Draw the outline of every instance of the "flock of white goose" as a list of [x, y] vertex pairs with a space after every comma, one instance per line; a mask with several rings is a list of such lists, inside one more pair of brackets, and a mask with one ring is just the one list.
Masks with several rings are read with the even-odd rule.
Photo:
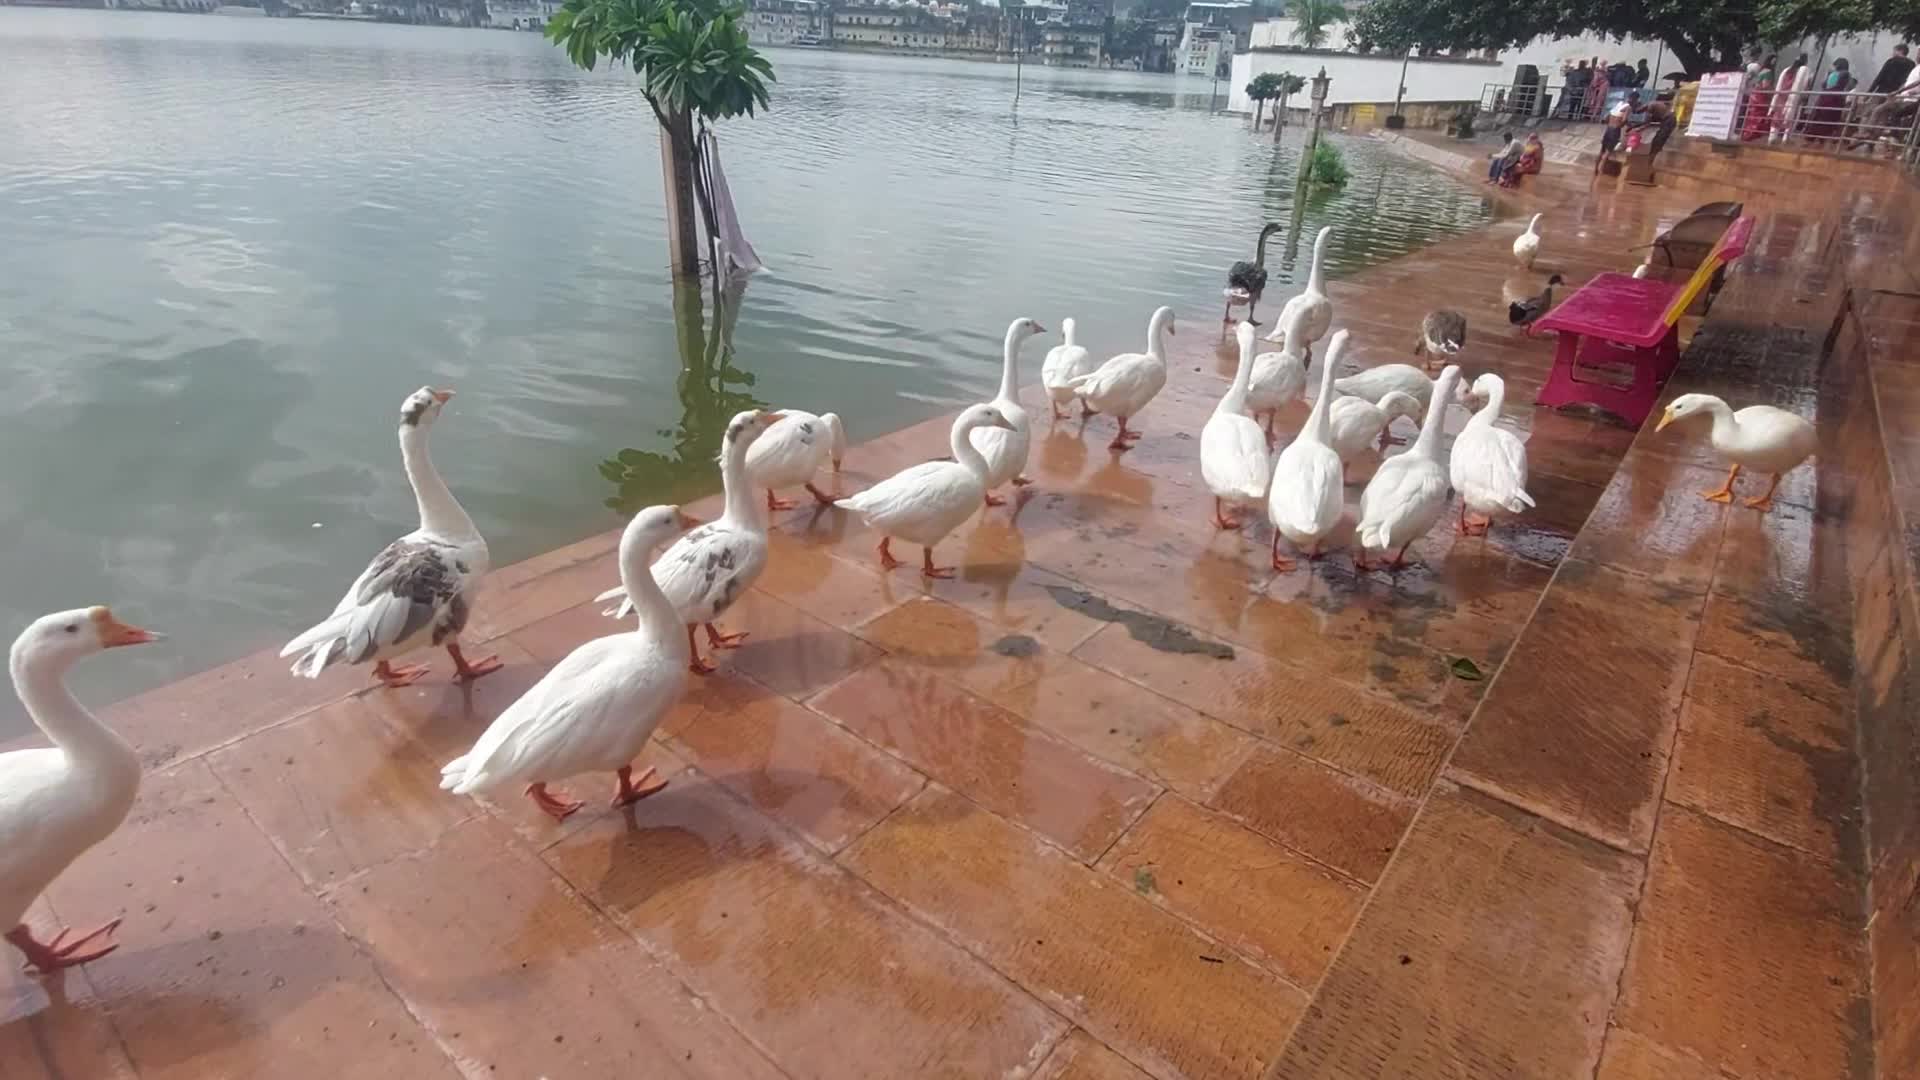
[[[745, 636], [714, 625], [760, 574], [768, 559], [768, 510], [788, 507], [776, 491], [803, 485], [817, 501], [856, 513], [881, 535], [879, 559], [893, 568], [892, 540], [920, 545], [928, 578], [952, 574], [934, 563], [932, 548], [1008, 485], [1024, 485], [1032, 425], [1018, 398], [1020, 344], [1044, 329], [1021, 318], [1007, 329], [999, 393], [961, 412], [951, 430], [952, 459], [914, 465], [853, 496], [835, 497], [812, 483], [822, 466], [838, 471], [847, 444], [839, 418], [790, 410], [743, 412], [732, 419], [721, 443], [724, 512], [713, 523], [693, 523], [675, 506], [651, 506], [632, 517], [618, 544], [618, 586], [599, 597], [620, 602], [606, 614], [633, 621], [631, 629], [590, 640], [562, 659], [442, 770], [442, 787], [460, 795], [520, 786], [540, 809], [561, 820], [583, 805], [547, 784], [591, 770], [615, 773], [614, 805], [630, 804], [666, 786], [651, 770], [636, 777], [631, 767], [692, 673], [712, 671], [696, 640], [702, 628], [712, 649], [735, 648]], [[1425, 414], [1412, 448], [1381, 460], [1360, 496], [1355, 562], [1364, 569], [1375, 552], [1398, 566], [1410, 544], [1440, 520], [1453, 489], [1462, 495], [1460, 531], [1484, 530], [1492, 517], [1529, 508], [1526, 445], [1495, 422], [1503, 405], [1503, 382], [1487, 373], [1462, 388], [1459, 367], [1447, 363], [1436, 378], [1412, 364], [1388, 364], [1336, 379], [1348, 334], [1331, 335], [1307, 425], [1276, 457], [1270, 453], [1275, 413], [1304, 392], [1312, 350], [1334, 321], [1321, 267], [1330, 230], [1321, 231], [1307, 290], [1290, 300], [1279, 319], [1280, 351], [1255, 354], [1253, 325], [1237, 325], [1239, 359], [1232, 382], [1201, 434], [1200, 464], [1220, 528], [1239, 527], [1239, 514], [1264, 502], [1274, 531], [1273, 565], [1285, 571], [1281, 539], [1312, 558], [1326, 552], [1343, 517], [1344, 464], [1373, 447], [1396, 417]], [[9, 658], [15, 690], [53, 747], [0, 753], [0, 926], [34, 971], [53, 972], [112, 952], [118, 919], [90, 932], [39, 938], [22, 920], [33, 901], [75, 858], [116, 830], [132, 806], [142, 770], [133, 748], [80, 704], [64, 684], [74, 662], [105, 649], [154, 641], [159, 635], [120, 622], [103, 606], [44, 615], [18, 636]], [[388, 687], [406, 686], [428, 669], [394, 661], [426, 646], [445, 648], [462, 680], [482, 677], [502, 666], [497, 657], [467, 658], [460, 646], [477, 587], [489, 568], [488, 546], [429, 458], [428, 435], [453, 391], [422, 386], [402, 403], [399, 432], [403, 466], [417, 498], [420, 526], [379, 552], [324, 620], [286, 644], [294, 675], [313, 678], [335, 664], [372, 665], [372, 676]], [[1042, 378], [1056, 420], [1077, 399], [1084, 415], [1111, 414], [1119, 427], [1110, 448], [1124, 452], [1141, 433], [1129, 426], [1167, 383], [1165, 337], [1175, 332], [1174, 312], [1163, 306], [1149, 320], [1145, 352], [1117, 355], [1096, 366], [1066, 320], [1063, 344], [1048, 352]], [[1780, 474], [1811, 455], [1812, 428], [1796, 416], [1761, 405], [1734, 412], [1716, 398], [1690, 394], [1674, 400], [1659, 424], [1709, 414], [1713, 445], [1735, 463]], [[1438, 311], [1423, 324], [1419, 350], [1442, 362], [1465, 345], [1465, 319]], [[1441, 437], [1445, 408], [1456, 399], [1480, 404], [1443, 463]], [[1530, 263], [1539, 237], [1532, 226], [1516, 248], [1516, 257]], [[1730, 500], [1733, 476], [1709, 498]]]

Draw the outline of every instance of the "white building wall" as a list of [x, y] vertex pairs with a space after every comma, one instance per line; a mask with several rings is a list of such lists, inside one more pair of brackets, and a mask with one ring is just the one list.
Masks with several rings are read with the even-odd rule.
[[[1597, 56], [1605, 63], [1648, 61], [1655, 84], [1663, 73], [1680, 69], [1659, 42], [1584, 35], [1565, 38], [1542, 37], [1518, 48], [1500, 52], [1495, 63], [1467, 63], [1451, 60], [1414, 58], [1407, 66], [1405, 101], [1478, 101], [1488, 83], [1510, 87], [1521, 64], [1535, 64], [1556, 101], [1563, 81], [1561, 67]], [[1256, 74], [1289, 72], [1309, 79], [1324, 66], [1330, 78], [1330, 103], [1393, 102], [1399, 82], [1402, 58], [1379, 55], [1299, 51], [1291, 37], [1296, 21], [1278, 17], [1256, 24], [1251, 32], [1254, 49], [1276, 48], [1294, 51], [1255, 51], [1234, 56], [1230, 111], [1250, 112], [1252, 108], [1243, 88]], [[1900, 39], [1896, 34], [1838, 37], [1828, 43], [1823, 62], [1817, 40], [1777, 49], [1782, 69], [1800, 51], [1806, 51], [1810, 63], [1821, 61], [1823, 74], [1837, 57], [1845, 57], [1861, 83], [1869, 82]], [[1346, 23], [1330, 28], [1328, 50], [1347, 47]]]

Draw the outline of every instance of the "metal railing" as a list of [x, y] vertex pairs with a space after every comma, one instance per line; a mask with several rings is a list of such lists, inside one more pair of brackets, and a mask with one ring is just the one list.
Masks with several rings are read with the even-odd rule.
[[[1784, 92], [1756, 89], [1743, 91], [1734, 122], [1731, 141], [1881, 156], [1920, 168], [1920, 90], [1891, 94], [1813, 89]], [[1547, 101], [1545, 88], [1486, 83], [1480, 102], [1479, 111], [1503, 119], [1543, 118], [1587, 122], [1602, 120], [1626, 92], [1618, 87], [1605, 94], [1557, 92]], [[1645, 121], [1644, 107], [1655, 99], [1650, 88], [1642, 88], [1639, 110], [1630, 119], [1635, 125]]]

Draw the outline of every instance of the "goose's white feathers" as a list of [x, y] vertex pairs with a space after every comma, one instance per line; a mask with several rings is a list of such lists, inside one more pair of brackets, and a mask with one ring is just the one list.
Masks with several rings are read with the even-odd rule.
[[1504, 398], [1504, 384], [1498, 375], [1487, 373], [1476, 378], [1471, 393], [1486, 402], [1456, 438], [1449, 459], [1449, 477], [1467, 509], [1488, 516], [1498, 513], [1517, 514], [1534, 505], [1534, 501], [1526, 491], [1528, 465], [1525, 445], [1514, 433], [1496, 425]]
[[[734, 415], [723, 438], [721, 454], [725, 509], [720, 519], [696, 528], [676, 541], [651, 567], [652, 579], [687, 624], [712, 623], [759, 577], [766, 564], [768, 552], [767, 524], [746, 475], [745, 460], [758, 440], [786, 415], [782, 412], [748, 411]], [[623, 619], [635, 610], [623, 584], [598, 595], [596, 601], [621, 600], [607, 615]]]
[[1537, 255], [1541, 241], [1541, 234], [1536, 230], [1543, 215], [1534, 214], [1525, 232], [1516, 238], [1512, 246], [1512, 252], [1517, 262], [1524, 268], [1531, 268]]
[[906, 468], [863, 491], [837, 501], [835, 505], [860, 515], [869, 525], [886, 535], [931, 548], [975, 512], [985, 493], [985, 461], [967, 436], [981, 427], [1007, 424], [994, 405], [980, 404], [960, 412], [949, 434], [955, 460], [926, 462]]
[[302, 654], [292, 668], [293, 674], [314, 678], [334, 663], [360, 664], [388, 659], [429, 643], [436, 646], [457, 639], [469, 619], [469, 598], [488, 566], [488, 549], [478, 535], [455, 540], [416, 530], [385, 547], [359, 576], [327, 619], [296, 637], [281, 649], [281, 658]]
[[1361, 453], [1376, 446], [1377, 441], [1395, 416], [1419, 416], [1420, 406], [1418, 400], [1402, 392], [1393, 391], [1381, 397], [1378, 403], [1357, 397], [1336, 397], [1329, 407], [1330, 443], [1345, 463]]
[[989, 492], [1013, 480], [1024, 471], [1030, 454], [1031, 436], [1028, 414], [1018, 399], [1019, 382], [1018, 361], [1020, 347], [1027, 338], [1043, 332], [1043, 328], [1032, 318], [1019, 318], [1010, 323], [1004, 339], [1002, 377], [999, 391], [991, 403], [1008, 423], [1008, 427], [986, 427], [973, 429], [971, 443], [980, 451], [986, 463], [986, 487]]
[[1398, 551], [1423, 534], [1436, 522], [1446, 506], [1448, 491], [1448, 474], [1440, 459], [1440, 439], [1445, 407], [1460, 374], [1456, 365], [1443, 369], [1415, 444], [1404, 453], [1383, 460], [1362, 493], [1357, 539], [1367, 551]]
[[1707, 394], [1686, 394], [1676, 398], [1665, 410], [1655, 430], [1696, 415], [1711, 415], [1710, 445], [1732, 464], [1757, 471], [1778, 474], [1791, 470], [1809, 459], [1818, 447], [1814, 426], [1798, 414], [1769, 405], [1750, 406], [1734, 411], [1723, 400]]
[[1325, 288], [1324, 271], [1325, 256], [1333, 228], [1329, 226], [1322, 228], [1316, 238], [1307, 284], [1303, 292], [1289, 299], [1280, 313], [1279, 323], [1266, 339], [1270, 341], [1281, 341], [1290, 319], [1300, 319], [1300, 348], [1306, 350], [1327, 334], [1331, 327], [1333, 311], [1330, 297]]
[[119, 827], [133, 805], [141, 779], [141, 761], [131, 746], [79, 704], [65, 686], [65, 675], [73, 664], [104, 649], [156, 640], [157, 636], [119, 622], [105, 606], [52, 613], [33, 622], [18, 636], [9, 654], [13, 684], [28, 714], [55, 746], [0, 753], [0, 924], [9, 930], [21, 924], [30, 905], [72, 862]]
[[1065, 318], [1061, 325], [1063, 343], [1050, 349], [1044, 359], [1042, 369], [1042, 383], [1053, 403], [1057, 405], [1069, 405], [1075, 398], [1072, 380], [1093, 370], [1095, 365], [1091, 352], [1076, 343], [1076, 324], [1073, 318]]
[[1236, 329], [1240, 352], [1234, 380], [1201, 432], [1200, 459], [1203, 480], [1216, 498], [1237, 504], [1257, 503], [1266, 493], [1271, 471], [1268, 448], [1262, 428], [1248, 415], [1247, 387], [1251, 374], [1254, 331], [1251, 325], [1242, 321]]
[[817, 415], [792, 409], [782, 409], [782, 417], [748, 447], [745, 463], [748, 476], [756, 487], [778, 489], [808, 483], [824, 464], [838, 470], [846, 448], [844, 430], [838, 416], [830, 412]]
[[1269, 517], [1277, 533], [1298, 547], [1315, 548], [1332, 533], [1344, 513], [1344, 482], [1341, 458], [1329, 443], [1331, 394], [1331, 375], [1346, 347], [1348, 332], [1335, 333], [1323, 362], [1320, 394], [1302, 432], [1279, 454], [1269, 494]]
[[473, 596], [490, 563], [487, 546], [432, 464], [426, 434], [454, 392], [423, 386], [403, 401], [399, 433], [403, 462], [418, 504], [421, 526], [385, 547], [360, 574], [327, 618], [294, 638], [280, 651], [281, 658], [297, 656], [292, 673], [313, 679], [334, 663], [380, 662], [425, 645], [455, 644], [466, 624]]
[[1126, 419], [1136, 415], [1161, 391], [1167, 380], [1167, 370], [1161, 337], [1161, 332], [1174, 333], [1174, 316], [1171, 307], [1160, 307], [1149, 321], [1147, 352], [1115, 355], [1090, 373], [1068, 380], [1074, 392], [1094, 410]]
[[1434, 380], [1418, 367], [1401, 363], [1389, 363], [1370, 368], [1353, 375], [1336, 379], [1332, 386], [1337, 393], [1376, 402], [1390, 393], [1399, 392], [1414, 397], [1422, 410], [1428, 408], [1432, 399]]
[[677, 507], [650, 507], [636, 516], [621, 537], [621, 578], [643, 592], [637, 629], [589, 640], [572, 651], [490, 724], [471, 750], [443, 766], [440, 786], [459, 795], [511, 785], [548, 781], [587, 771], [616, 770], [638, 757], [658, 723], [681, 693], [688, 671], [690, 648], [677, 615], [656, 590], [641, 583], [650, 553], [678, 527], [680, 516]]

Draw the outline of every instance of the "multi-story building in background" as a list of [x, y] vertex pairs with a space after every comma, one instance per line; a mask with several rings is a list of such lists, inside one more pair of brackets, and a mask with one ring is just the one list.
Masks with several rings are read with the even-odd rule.
[[1178, 48], [1176, 69], [1182, 73], [1213, 77], [1237, 53], [1246, 49], [1249, 44], [1254, 15], [1251, 0], [1196, 0], [1187, 7], [1181, 40]]
[[796, 45], [807, 46], [824, 44], [831, 35], [831, 9], [819, 0], [755, 0], [746, 15], [745, 23], [750, 42], [759, 45]]

